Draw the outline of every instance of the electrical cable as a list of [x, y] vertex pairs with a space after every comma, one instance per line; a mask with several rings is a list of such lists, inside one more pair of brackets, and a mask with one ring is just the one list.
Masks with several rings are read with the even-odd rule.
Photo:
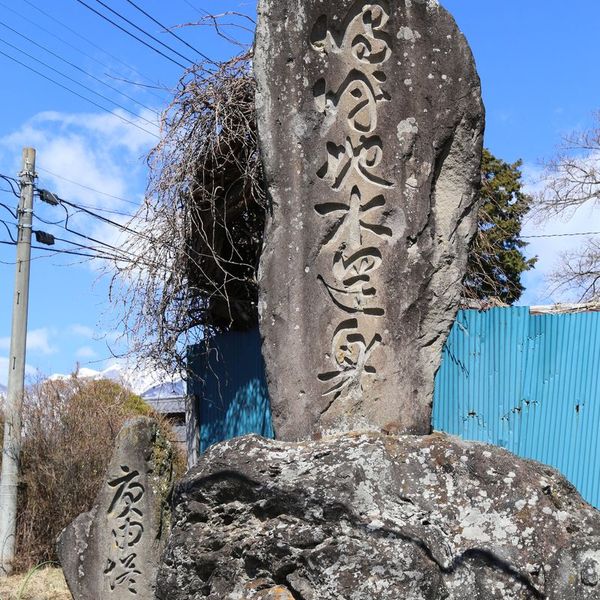
[[[100, 46], [63, 22], [34, 4], [29, 0], [21, 0], [62, 27], [97, 50], [119, 63], [130, 71], [138, 75], [147, 82], [154, 83], [152, 79], [135, 68]], [[94, 56], [69, 43], [68, 41], [31, 20], [20, 13], [0, 2], [0, 5], [6, 8], [52, 36], [66, 45], [100, 65], [109, 70], [117, 72], [113, 66], [107, 64], [99, 60]], [[151, 94], [162, 101], [165, 99], [158, 94], [151, 92]], [[146, 87], [157, 89], [165, 89], [156, 85]], [[137, 85], [142, 85], [124, 79], [122, 80]], [[118, 73], [123, 77], [126, 77], [122, 73]]]
[[[75, 79], [48, 64], [9, 42], [0, 38], [0, 42], [23, 54], [29, 58], [40, 64], [91, 93], [97, 96], [123, 110], [131, 115], [144, 121], [153, 126], [159, 128], [157, 124], [134, 112], [127, 108], [123, 105], [100, 93], [83, 84]], [[0, 21], [0, 25], [10, 28]]]
[[123, 262], [135, 262], [128, 258], [124, 258], [115, 254], [110, 253], [102, 249], [97, 248], [66, 239], [54, 236], [55, 240], [75, 246], [88, 251], [97, 253], [96, 258], [104, 258], [110, 260], [117, 260]]
[[579, 232], [556, 234], [544, 234], [524, 236], [519, 236], [523, 239], [550, 238], [569, 237], [590, 236], [595, 235], [600, 235], [600, 232]]
[[82, 0], [75, 0], [84, 6], [128, 35], [132, 37], [147, 47], [151, 49], [176, 65], [185, 70], [187, 70], [187, 67], [165, 54], [161, 51], [129, 31], [121, 26], [111, 19], [105, 15], [95, 9]]
[[[44, 250], [50, 252], [54, 254], [67, 254], [72, 255], [85, 256], [91, 258], [95, 258], [94, 256], [65, 250], [54, 249], [50, 247], [42, 246], [33, 246], [32, 244], [31, 248], [38, 250]], [[4, 240], [0, 240], [0, 244], [4, 245], [17, 246], [16, 242], [9, 242]], [[16, 262], [0, 261], [1, 264], [13, 266], [17, 264]], [[29, 262], [37, 259], [42, 257], [30, 257]]]
[[79, 256], [95, 259], [93, 258], [99, 259], [111, 260], [113, 259], [102, 256], [99, 256], [73, 251], [61, 249], [56, 249], [51, 247], [43, 246], [36, 246], [32, 245], [31, 248], [33, 249], [46, 251], [55, 254], [63, 254]]
[[1, 202], [0, 201], [0, 206], [1, 206], [7, 210], [13, 217], [13, 218], [17, 219], [18, 217], [17, 213], [14, 211], [7, 205]]
[[16, 179], [12, 177], [1, 174], [0, 175], [0, 179], [2, 179], [7, 183], [8, 183], [11, 189], [13, 194], [18, 198], [20, 198], [20, 194], [16, 191], [14, 186], [20, 186], [20, 182]]
[[103, 249], [83, 244], [63, 238], [54, 236], [55, 240], [72, 245], [80, 249], [94, 253], [92, 254], [85, 254], [80, 252], [44, 246], [32, 246], [32, 248], [56, 253], [57, 254], [67, 254], [71, 255], [84, 256], [88, 258], [106, 260], [145, 266], [156, 269], [157, 265], [144, 260], [139, 260], [134, 254], [130, 253], [134, 259], [119, 255], [119, 250], [107, 244], [106, 245], [113, 249], [116, 253], [114, 254]]
[[188, 6], [197, 12], [199, 12], [200, 14], [200, 9], [196, 7], [188, 0], [183, 0]]
[[135, 215], [116, 210], [103, 208], [84, 204], [79, 204], [79, 207], [100, 212], [124, 217], [130, 219], [134, 219]]
[[33, 212], [33, 217], [40, 221], [41, 222], [48, 225], [59, 226], [64, 222], [64, 219], [63, 219], [56, 221], [49, 221], [41, 217], [35, 212]]
[[61, 205], [65, 205], [69, 206], [96, 218], [121, 230], [126, 231], [133, 234], [153, 242], [152, 238], [144, 235], [144, 234], [129, 227], [107, 218], [81, 206], [63, 199], [60, 200]]
[[41, 167], [37, 167], [37, 169], [57, 178], [77, 186], [83, 189], [94, 192], [98, 194], [124, 202], [135, 206], [139, 206], [139, 203], [114, 195], [98, 190], [70, 179]]
[[200, 56], [215, 66], [218, 66], [218, 64], [206, 55], [195, 48], [182, 38], [175, 33], [169, 28], [164, 25], [131, 0], [125, 0], [130, 4], [156, 24], [164, 29], [168, 33], [176, 39], [183, 43], [189, 48], [195, 52]]
[[[123, 253], [128, 254], [132, 257], [137, 258], [137, 256], [133, 253], [114, 246], [106, 242], [97, 239], [72, 229], [68, 226], [69, 219], [71, 216], [65, 206], [61, 204], [62, 208], [65, 210], [66, 216], [64, 220], [64, 229], [69, 232], [77, 236], [87, 240], [105, 247], [117, 253]], [[59, 238], [55, 238], [58, 240], [69, 243], [75, 243]]]
[[144, 29], [140, 27], [134, 23], [129, 19], [117, 11], [112, 8], [107, 4], [101, 0], [94, 0], [99, 4], [140, 32], [170, 51], [184, 60], [192, 64], [195, 62], [179, 52], [153, 35], [149, 33]]
[[[31, 248], [36, 250], [40, 250], [52, 253], [54, 255], [62, 254], [79, 256], [92, 259], [115, 260], [115, 257], [108, 255], [100, 255], [88, 254], [69, 250], [53, 248], [54, 247], [32, 245]], [[3, 240], [0, 240], [0, 244], [12, 246], [16, 246], [18, 242], [11, 242]], [[14, 265], [18, 263], [14, 262], [0, 261], [2, 264], [9, 265]], [[32, 261], [42, 257], [32, 257], [28, 260]], [[123, 260], [116, 257], [116, 260], [123, 262], [128, 262]]]
[[92, 100], [75, 91], [61, 83], [45, 75], [32, 67], [8, 54], [0, 50], [0, 54], [33, 72], [60, 87], [97, 107], [111, 115], [159, 139], [161, 138], [156, 134], [149, 131], [143, 127], [117, 113], [112, 111]]
[[2, 223], [6, 229], [12, 241], [13, 241], [16, 245], [17, 241], [13, 236], [11, 229], [10, 230], [9, 225], [11, 225], [16, 228], [18, 229], [18, 227], [17, 223], [13, 223], [5, 221], [2, 219], [0, 219], [0, 223]]
[[[158, 112], [142, 103], [101, 79], [89, 73], [77, 65], [63, 58], [63, 57], [13, 28], [0, 20], [0, 25], [1, 25], [46, 52], [53, 56], [64, 63], [79, 71], [88, 77], [96, 81], [123, 96], [138, 105], [156, 115], [159, 116]], [[12, 47], [24, 53], [26, 53], [14, 46]], [[147, 122], [154, 125], [156, 124], [150, 121]], [[94, 93], [90, 88], [85, 88]], [[122, 108], [124, 107], [117, 105]]]

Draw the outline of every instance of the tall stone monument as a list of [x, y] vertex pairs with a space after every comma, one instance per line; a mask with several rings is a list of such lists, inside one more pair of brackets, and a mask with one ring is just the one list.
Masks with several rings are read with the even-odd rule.
[[456, 313], [469, 242], [476, 228], [476, 193], [478, 187], [484, 119], [479, 80], [469, 46], [450, 15], [434, 0], [260, 0], [255, 58], [259, 136], [272, 206], [259, 273], [261, 326], [276, 436], [285, 440], [304, 439], [322, 431], [369, 427], [419, 434], [429, 433], [434, 378], [446, 336]]

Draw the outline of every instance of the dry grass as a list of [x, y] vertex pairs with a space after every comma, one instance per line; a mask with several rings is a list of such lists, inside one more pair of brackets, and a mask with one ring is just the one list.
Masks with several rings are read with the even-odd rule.
[[[80, 514], [90, 509], [105, 478], [106, 469], [113, 451], [115, 439], [124, 422], [129, 418], [141, 415], [155, 416], [167, 439], [173, 438], [168, 423], [152, 413], [151, 408], [139, 398], [114, 381], [91, 381], [73, 377], [64, 381], [43, 381], [28, 388], [23, 414], [23, 439], [21, 459], [22, 472], [18, 503], [17, 540], [14, 567], [16, 572], [23, 573], [36, 565], [56, 560], [56, 540], [60, 532]], [[175, 476], [183, 472], [186, 459], [176, 454]], [[6, 599], [0, 594], [0, 600]]]
[[5, 579], [0, 579], [0, 600], [72, 600], [72, 596], [68, 590], [61, 568], [49, 567], [31, 571], [27, 574], [15, 575]]

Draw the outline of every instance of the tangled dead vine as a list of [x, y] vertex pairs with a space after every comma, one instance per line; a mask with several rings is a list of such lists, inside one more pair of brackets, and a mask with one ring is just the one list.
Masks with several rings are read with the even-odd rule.
[[122, 250], [136, 258], [118, 266], [112, 285], [112, 296], [121, 300], [124, 311], [123, 325], [137, 356], [171, 370], [180, 368], [185, 361], [186, 346], [217, 332], [246, 329], [256, 325], [258, 288], [256, 274], [262, 243], [266, 211], [266, 198], [257, 140], [254, 100], [255, 85], [251, 69], [251, 53], [247, 52], [219, 65], [217, 71], [208, 72], [200, 65], [189, 70], [181, 80], [172, 102], [163, 115], [161, 141], [149, 154], [150, 178], [146, 199], [134, 222], [138, 234], [130, 236]]

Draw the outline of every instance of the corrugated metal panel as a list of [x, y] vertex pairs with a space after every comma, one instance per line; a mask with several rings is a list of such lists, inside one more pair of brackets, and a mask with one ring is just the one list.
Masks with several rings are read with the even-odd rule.
[[156, 412], [163, 414], [181, 414], [185, 415], [186, 409], [186, 402], [185, 397], [165, 397], [161, 398], [151, 398], [145, 399], [145, 402], [151, 406]]
[[527, 307], [498, 308], [483, 312], [471, 310], [461, 311], [447, 341], [441, 366], [436, 379], [433, 422], [434, 428], [472, 440], [478, 440], [502, 446], [519, 455], [549, 464], [559, 469], [579, 490], [590, 503], [600, 507], [600, 446], [597, 439], [600, 419], [600, 313], [531, 315]]
[[189, 355], [189, 370], [193, 375], [188, 383], [188, 388], [196, 399], [196, 412], [199, 422], [199, 443], [201, 453], [217, 442], [252, 433], [257, 433], [265, 437], [273, 437], [273, 432], [269, 400], [265, 377], [265, 369], [261, 351], [261, 342], [259, 333], [257, 329], [247, 332], [232, 332], [212, 338], [209, 352], [201, 345], [191, 349]]

